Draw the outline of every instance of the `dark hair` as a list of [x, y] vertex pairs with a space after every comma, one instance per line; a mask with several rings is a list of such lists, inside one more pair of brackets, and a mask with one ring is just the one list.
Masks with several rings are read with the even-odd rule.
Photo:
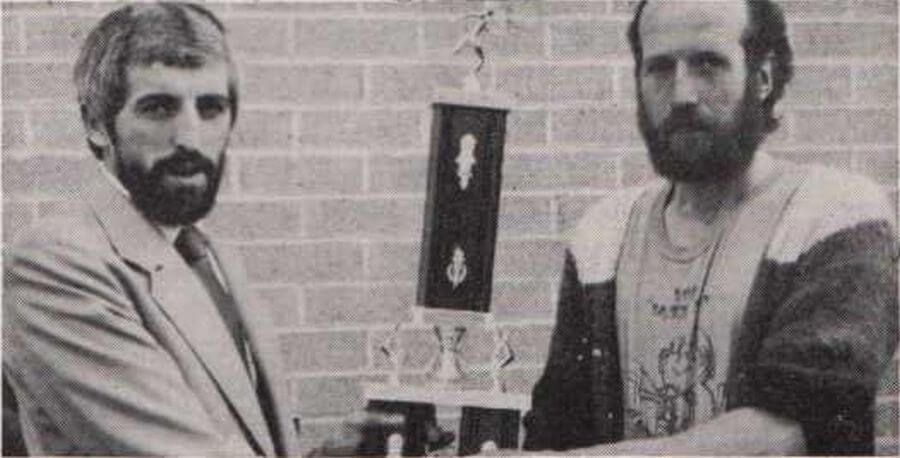
[[[166, 65], [187, 68], [197, 68], [214, 59], [220, 59], [226, 63], [228, 70], [228, 88], [232, 125], [236, 119], [238, 106], [237, 73], [226, 39], [224, 25], [204, 6], [185, 3], [154, 3], [122, 6], [104, 17], [90, 33], [83, 44], [74, 68], [74, 78], [82, 117], [86, 125], [93, 127], [103, 125], [110, 134], [114, 132], [114, 119], [124, 105], [128, 94], [126, 69], [132, 65], [150, 65], [158, 61]], [[102, 148], [88, 140], [89, 146], [96, 157], [101, 158]]]
[[[783, 95], [785, 86], [793, 78], [793, 52], [787, 34], [787, 27], [782, 9], [771, 0], [744, 0], [749, 12], [748, 24], [741, 38], [741, 44], [745, 51], [747, 68], [754, 71], [767, 56], [772, 56], [772, 91], [761, 103], [765, 118], [765, 130], [770, 133], [778, 128], [779, 120], [773, 116], [774, 107]], [[640, 75], [643, 52], [639, 28], [640, 19], [648, 0], [641, 0], [637, 6], [627, 34], [635, 62], [635, 78]]]

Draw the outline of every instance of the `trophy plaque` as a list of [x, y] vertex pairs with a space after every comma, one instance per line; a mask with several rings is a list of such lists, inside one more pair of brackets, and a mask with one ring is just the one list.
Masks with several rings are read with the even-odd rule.
[[434, 103], [425, 215], [418, 290], [418, 303], [424, 307], [476, 312], [488, 312], [491, 295], [494, 256], [497, 227], [506, 118], [509, 110], [500, 103], [492, 103], [488, 95], [478, 93], [446, 97]]

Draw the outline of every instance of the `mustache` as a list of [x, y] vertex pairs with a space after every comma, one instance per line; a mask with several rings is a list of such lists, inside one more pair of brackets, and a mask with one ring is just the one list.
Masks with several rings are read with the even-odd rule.
[[158, 161], [152, 168], [150, 174], [156, 176], [161, 176], [166, 174], [186, 176], [192, 175], [198, 173], [203, 173], [207, 175], [212, 175], [215, 171], [215, 164], [196, 150], [182, 148], [178, 148], [172, 155]]
[[706, 131], [712, 131], [714, 127], [700, 116], [695, 107], [680, 107], [674, 109], [661, 125], [659, 129], [662, 134], [670, 134], [679, 130]]

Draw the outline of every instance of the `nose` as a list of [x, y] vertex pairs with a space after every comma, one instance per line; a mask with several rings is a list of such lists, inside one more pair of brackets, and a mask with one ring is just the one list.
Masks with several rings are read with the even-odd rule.
[[676, 65], [676, 67], [673, 84], [673, 94], [672, 103], [673, 107], [678, 107], [688, 105], [694, 105], [698, 103], [698, 94], [695, 80], [686, 65]]
[[200, 128], [201, 121], [197, 113], [192, 110], [183, 110], [176, 119], [173, 137], [174, 147], [189, 150], [200, 151]]

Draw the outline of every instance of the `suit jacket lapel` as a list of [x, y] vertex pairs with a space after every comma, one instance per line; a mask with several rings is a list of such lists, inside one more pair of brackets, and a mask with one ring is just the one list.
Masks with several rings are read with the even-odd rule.
[[226, 245], [213, 242], [213, 247], [217, 255], [238, 307], [238, 313], [245, 324], [252, 353], [258, 367], [258, 383], [266, 385], [271, 395], [273, 412], [269, 412], [273, 420], [273, 425], [277, 430], [273, 432], [277, 454], [290, 456], [299, 454], [295, 441], [289, 413], [287, 409], [289, 398], [281, 377], [283, 371], [281, 360], [276, 356], [280, 354], [277, 341], [273, 332], [274, 324], [262, 310], [254, 310], [248, 307], [253, 303], [247, 296], [248, 289], [242, 280], [246, 278], [237, 251]]
[[104, 177], [98, 173], [86, 187], [87, 202], [91, 203], [112, 244], [122, 258], [145, 271], [150, 279], [150, 292], [162, 310], [193, 349], [238, 415], [252, 433], [255, 440], [268, 453], [272, 453], [272, 445], [256, 396], [242, 361], [234, 346], [230, 334], [203, 284], [163, 235], [136, 210], [131, 202]]

